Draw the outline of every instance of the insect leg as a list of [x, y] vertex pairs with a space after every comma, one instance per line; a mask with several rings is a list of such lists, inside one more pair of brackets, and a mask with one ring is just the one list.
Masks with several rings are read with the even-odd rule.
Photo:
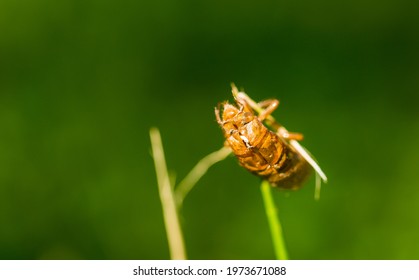
[[276, 110], [279, 105], [279, 100], [275, 99], [270, 99], [259, 102], [258, 105], [259, 107], [263, 108], [263, 111], [259, 114], [258, 118], [260, 121], [264, 121], [267, 117], [271, 115], [274, 110]]
[[303, 134], [295, 132], [288, 132], [287, 139], [291, 140], [302, 141], [304, 137]]
[[291, 132], [289, 132], [282, 126], [272, 118], [267, 119], [271, 114], [278, 106], [279, 104], [279, 100], [275, 99], [270, 99], [259, 102], [257, 105], [261, 108], [263, 108], [263, 110], [259, 115], [259, 120], [262, 121], [266, 120], [272, 128], [276, 130], [281, 137], [288, 140], [294, 140], [299, 141], [303, 140], [303, 134], [299, 133]]
[[290, 140], [302, 141], [304, 137], [303, 134], [294, 132], [290, 132], [285, 129], [282, 126], [278, 128], [277, 132], [281, 137], [285, 139]]
[[239, 92], [236, 86], [232, 83], [232, 89], [233, 95], [237, 101], [241, 101], [245, 105], [249, 106], [253, 109], [259, 113], [258, 120], [263, 121], [275, 131], [284, 139], [289, 140], [294, 140], [299, 141], [303, 140], [303, 135], [300, 133], [295, 133], [289, 132], [271, 116], [272, 112], [279, 106], [279, 100], [275, 99], [270, 99], [262, 101], [257, 103], [251, 99], [248, 95], [243, 92]]

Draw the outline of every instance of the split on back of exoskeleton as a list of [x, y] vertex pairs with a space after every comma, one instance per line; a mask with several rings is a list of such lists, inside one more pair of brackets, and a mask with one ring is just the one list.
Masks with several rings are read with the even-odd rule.
[[[316, 175], [326, 182], [327, 178], [316, 162], [304, 148], [297, 142], [303, 139], [302, 134], [289, 132], [270, 115], [279, 106], [279, 101], [274, 99], [266, 100], [259, 103], [255, 102], [243, 92], [239, 92], [233, 83], [232, 86], [232, 93], [239, 107], [238, 108], [225, 102], [222, 119], [219, 114], [219, 109], [216, 109], [217, 120], [224, 131], [228, 143], [240, 161], [241, 165], [253, 173], [266, 178], [272, 185], [287, 189], [298, 189], [308, 175], [308, 171], [306, 166], [310, 165], [316, 172]], [[244, 137], [250, 133], [234, 134], [240, 124], [234, 124], [233, 119], [239, 115], [242, 122], [256, 121], [264, 122], [275, 131], [275, 137], [268, 141], [276, 141], [276, 136], [280, 139], [281, 145], [274, 146], [276, 150], [282, 145], [283, 151], [274, 151], [271, 146], [271, 152], [278, 154], [280, 152], [289, 157], [286, 165], [283, 161], [283, 166], [277, 164], [274, 169], [263, 166], [251, 166], [251, 162], [257, 162], [261, 153], [253, 153], [253, 157], [249, 157], [247, 161], [243, 161], [241, 157], [246, 154], [246, 149], [243, 149], [243, 142], [246, 146], [247, 150], [251, 149], [250, 143], [257, 143], [254, 138], [250, 140]], [[259, 135], [262, 131], [264, 134], [258, 136], [262, 138], [268, 133], [274, 133], [264, 127], [263, 128], [257, 125], [248, 125], [247, 127], [251, 129], [260, 129], [251, 134]], [[320, 190], [320, 181], [316, 176], [316, 193], [315, 197], [318, 198]], [[254, 111], [259, 114], [256, 118]], [[263, 163], [263, 158], [258, 160]]]

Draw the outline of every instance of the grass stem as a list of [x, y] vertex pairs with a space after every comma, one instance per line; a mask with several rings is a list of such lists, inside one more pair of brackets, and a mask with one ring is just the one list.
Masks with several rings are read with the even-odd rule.
[[261, 184], [261, 190], [265, 208], [266, 214], [270, 229], [274, 247], [276, 258], [279, 260], [284, 260], [288, 259], [288, 256], [283, 236], [280, 221], [277, 213], [277, 209], [274, 202], [271, 191], [271, 187], [269, 183], [265, 180]]
[[179, 220], [178, 212], [174, 197], [173, 191], [167, 169], [160, 133], [157, 128], [151, 128], [150, 133], [152, 152], [154, 160], [157, 178], [159, 192], [163, 213], [171, 259], [182, 260], [187, 259], [187, 258], [183, 235]]
[[231, 153], [231, 149], [226, 147], [222, 147], [222, 148], [202, 158], [188, 174], [178, 185], [175, 190], [175, 197], [178, 207], [182, 206], [183, 201], [187, 195], [198, 181], [207, 171], [211, 166], [220, 161], [224, 159]]

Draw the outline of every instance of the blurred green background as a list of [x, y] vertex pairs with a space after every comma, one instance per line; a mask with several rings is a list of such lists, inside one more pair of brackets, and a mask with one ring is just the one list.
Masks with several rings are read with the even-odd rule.
[[[321, 201], [314, 201], [314, 177], [297, 193], [274, 192], [290, 256], [294, 259], [419, 259], [419, 19], [415, 1], [258, 1], [252, 4], [241, 1], [57, 1], [1, 0], [0, 9], [0, 259], [168, 259], [169, 255], [150, 147], [149, 130], [153, 125], [160, 129], [169, 168], [176, 173], [179, 182], [199, 159], [222, 146], [224, 139], [214, 117], [213, 109], [219, 101], [232, 100], [229, 83], [233, 81], [256, 100], [279, 98], [282, 104], [273, 115], [291, 131], [302, 132], [305, 136], [303, 143], [317, 158], [331, 181], [323, 187]], [[181, 214], [188, 254], [191, 259], [273, 259], [274, 255], [259, 188], [260, 180], [239, 166], [233, 156], [211, 168], [187, 198]]]

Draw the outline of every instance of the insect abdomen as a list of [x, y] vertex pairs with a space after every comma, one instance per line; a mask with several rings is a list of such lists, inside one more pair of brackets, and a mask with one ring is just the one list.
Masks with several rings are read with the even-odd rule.
[[311, 173], [311, 168], [307, 161], [303, 158], [297, 153], [290, 150], [286, 151], [286, 160], [281, 169], [274, 169], [267, 178], [267, 179], [271, 185], [281, 187], [279, 188], [294, 190], [300, 188], [302, 183], [308, 178]]
[[237, 117], [236, 129], [227, 139], [230, 146], [239, 160], [241, 165], [251, 172], [262, 177], [269, 177], [276, 169], [281, 167], [285, 161], [286, 158], [284, 146], [278, 136], [269, 130], [255, 117], [250, 122], [243, 124], [239, 113]]

